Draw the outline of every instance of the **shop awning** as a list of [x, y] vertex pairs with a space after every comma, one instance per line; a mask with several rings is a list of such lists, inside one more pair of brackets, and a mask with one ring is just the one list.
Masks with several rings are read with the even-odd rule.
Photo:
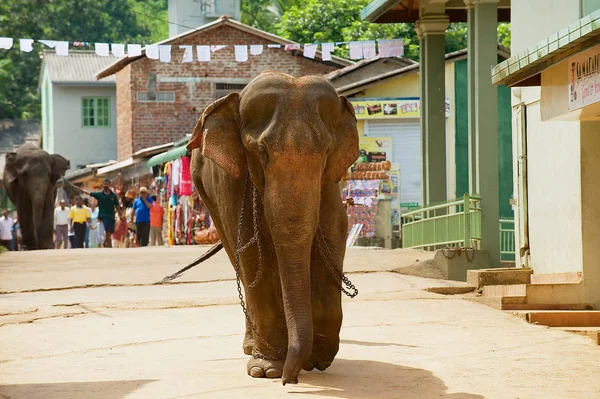
[[515, 55], [495, 66], [492, 70], [492, 83], [496, 85], [501, 84], [509, 87], [524, 86], [541, 86], [541, 72], [569, 57], [579, 52], [598, 44], [600, 33], [600, 9], [584, 17], [541, 41], [535, 45], [528, 48], [521, 54]]
[[185, 144], [181, 146], [177, 147], [166, 152], [156, 155], [152, 157], [148, 160], [148, 166], [152, 167], [160, 165], [177, 159], [186, 155], [188, 151]]

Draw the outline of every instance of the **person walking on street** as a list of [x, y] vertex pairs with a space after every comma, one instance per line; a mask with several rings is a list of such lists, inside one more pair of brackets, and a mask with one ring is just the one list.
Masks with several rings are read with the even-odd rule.
[[89, 226], [89, 248], [98, 248], [99, 241], [100, 237], [99, 236], [99, 226], [98, 217], [99, 211], [97, 207], [96, 201], [93, 201], [90, 208], [91, 216], [91, 222]]
[[115, 225], [115, 209], [121, 214], [121, 207], [117, 195], [111, 190], [111, 182], [109, 179], [105, 179], [103, 183], [103, 190], [98, 192], [90, 192], [73, 185], [71, 187], [84, 194], [89, 195], [97, 200], [99, 209], [98, 220], [102, 223], [105, 236], [103, 245], [106, 249], [112, 247], [112, 240], [111, 236], [114, 231]]
[[135, 219], [137, 240], [140, 247], [144, 247], [148, 245], [150, 229], [150, 210], [153, 205], [153, 200], [148, 195], [148, 191], [146, 187], [141, 187], [139, 190], [139, 197], [133, 202], [133, 209], [131, 217], [132, 223]]
[[0, 244], [6, 248], [7, 250], [11, 251], [13, 250], [12, 239], [12, 232], [13, 226], [15, 222], [9, 215], [9, 211], [5, 209], [3, 212], [3, 216], [0, 219]]
[[55, 208], [54, 213], [54, 226], [56, 239], [55, 242], [55, 249], [60, 249], [62, 244], [64, 249], [68, 249], [68, 233], [69, 217], [70, 209], [66, 207], [66, 200], [61, 200], [58, 207]]
[[155, 195], [151, 197], [153, 204], [150, 210], [150, 221], [151, 225], [150, 230], [150, 246], [163, 246], [162, 228], [163, 224], [164, 212], [165, 212], [163, 206], [157, 201], [157, 197]]
[[72, 207], [69, 215], [69, 219], [71, 228], [74, 233], [75, 237], [75, 248], [84, 248], [84, 243], [87, 225], [91, 222], [91, 214], [88, 208], [83, 205], [83, 201], [81, 196], [76, 196], [76, 205]]

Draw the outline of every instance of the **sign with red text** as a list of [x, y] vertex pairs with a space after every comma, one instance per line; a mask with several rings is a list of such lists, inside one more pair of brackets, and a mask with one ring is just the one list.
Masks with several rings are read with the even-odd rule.
[[574, 110], [596, 102], [600, 101], [600, 45], [569, 58], [568, 63], [568, 72], [569, 110]]

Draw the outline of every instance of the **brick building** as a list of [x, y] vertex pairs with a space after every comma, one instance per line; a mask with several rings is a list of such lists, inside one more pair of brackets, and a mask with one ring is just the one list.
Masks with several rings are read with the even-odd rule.
[[[144, 49], [141, 56], [122, 58], [97, 74], [98, 79], [116, 74], [117, 88], [117, 151], [119, 160], [127, 159], [139, 150], [164, 143], [177, 141], [192, 131], [202, 112], [211, 102], [233, 91], [241, 91], [246, 84], [263, 70], [271, 69], [297, 76], [328, 73], [336, 69], [351, 65], [351, 61], [335, 57], [330, 61], [323, 61], [319, 51], [314, 60], [304, 57], [301, 50], [286, 51], [283, 45], [295, 43], [222, 16], [214, 22], [158, 43], [172, 45], [171, 62], [163, 62], [147, 58]], [[179, 45], [227, 45], [223, 49], [211, 53], [211, 62], [199, 62], [196, 58], [196, 49], [194, 46], [194, 61], [187, 63], [181, 63], [184, 52]], [[248, 62], [235, 62], [234, 45], [265, 45], [262, 55], [248, 55]], [[280, 44], [282, 48], [267, 48], [267, 44]]]

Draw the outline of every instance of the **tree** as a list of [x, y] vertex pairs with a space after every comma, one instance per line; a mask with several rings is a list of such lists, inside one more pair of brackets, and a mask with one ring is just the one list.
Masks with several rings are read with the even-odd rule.
[[[0, 2], [0, 36], [6, 37], [74, 41], [130, 43], [147, 43], [152, 41], [155, 36], [153, 29], [159, 34], [163, 35], [156, 20], [161, 10], [166, 10], [168, 0], [130, 0], [122, 1], [100, 0], [13, 0]], [[40, 58], [42, 45], [36, 44], [32, 53], [21, 52], [16, 44], [12, 50], [0, 50], [0, 119], [11, 118], [40, 118], [40, 104], [37, 92], [38, 79], [41, 62]], [[143, 17], [134, 9], [147, 10], [149, 16]]]
[[[282, 15], [281, 21], [277, 26], [277, 33], [284, 37], [301, 43], [326, 42], [340, 42], [404, 38], [405, 57], [419, 61], [419, 40], [413, 24], [404, 23], [390, 24], [374, 24], [360, 19], [360, 11], [372, 0], [330, 0], [326, 2], [319, 0], [299, 0], [298, 4], [291, 7]], [[467, 23], [452, 23], [447, 30], [445, 50], [447, 53], [459, 50], [467, 47]], [[506, 46], [510, 46], [510, 24], [499, 24], [498, 35], [501, 43]], [[336, 55], [347, 56], [347, 49], [337, 46]]]

